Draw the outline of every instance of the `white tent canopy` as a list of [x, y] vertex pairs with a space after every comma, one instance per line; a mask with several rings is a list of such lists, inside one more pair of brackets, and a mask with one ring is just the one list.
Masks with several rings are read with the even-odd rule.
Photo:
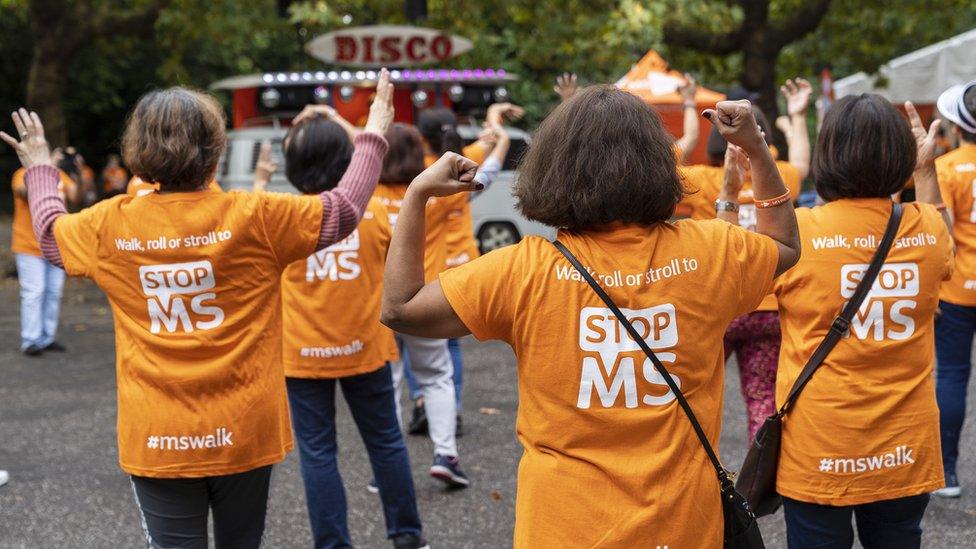
[[941, 93], [949, 87], [976, 79], [976, 28], [964, 33], [891, 60], [880, 68], [878, 77], [860, 72], [838, 80], [834, 83], [835, 97], [840, 98], [845, 96], [870, 92], [879, 94], [896, 103], [912, 101], [918, 104], [934, 104]]

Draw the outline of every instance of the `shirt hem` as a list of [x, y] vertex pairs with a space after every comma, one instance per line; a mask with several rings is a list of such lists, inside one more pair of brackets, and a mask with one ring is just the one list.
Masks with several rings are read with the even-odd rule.
[[154, 478], [196, 478], [227, 475], [240, 473], [281, 462], [285, 459], [288, 452], [292, 450], [293, 443], [285, 444], [281, 452], [243, 464], [225, 467], [186, 468], [178, 466], [180, 470], [136, 467], [126, 464], [120, 460], [119, 465], [123, 472], [135, 476]]
[[911, 486], [895, 491], [875, 492], [856, 494], [843, 497], [825, 497], [821, 494], [813, 494], [777, 487], [777, 492], [784, 497], [802, 502], [833, 506], [844, 506], [857, 505], [901, 498], [932, 492], [945, 486], [944, 481], [939, 480]]
[[285, 371], [286, 378], [311, 379], [335, 379], [371, 373], [378, 371], [385, 367], [387, 362], [392, 360], [386, 360], [375, 366], [367, 367], [334, 368], [326, 366], [319, 369], [315, 368], [296, 370], [290, 369], [286, 364]]

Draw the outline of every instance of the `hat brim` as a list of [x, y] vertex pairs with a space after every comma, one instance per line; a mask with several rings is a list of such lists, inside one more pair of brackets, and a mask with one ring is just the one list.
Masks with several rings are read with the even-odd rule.
[[939, 97], [937, 101], [937, 108], [941, 115], [966, 131], [970, 133], [976, 133], [976, 121], [964, 119], [961, 111], [965, 109], [963, 99], [964, 95], [969, 88], [976, 85], [976, 81], [965, 84], [961, 84], [953, 86], [943, 92]]

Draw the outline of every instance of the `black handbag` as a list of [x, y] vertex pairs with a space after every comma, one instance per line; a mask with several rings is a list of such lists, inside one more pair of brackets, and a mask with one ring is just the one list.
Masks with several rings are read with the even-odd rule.
[[729, 548], [754, 549], [764, 549], [764, 543], [755, 516], [745, 498], [737, 492], [728, 472], [721, 464], [691, 408], [677, 385], [667, 370], [630, 322], [611, 299], [578, 260], [563, 244], [557, 240], [552, 243], [567, 259], [613, 313], [661, 374], [682, 409], [689, 419], [696, 434], [718, 476], [723, 511], [724, 527], [724, 547]]
[[745, 458], [736, 483], [737, 490], [742, 493], [758, 516], [770, 515], [778, 510], [783, 500], [776, 491], [776, 479], [779, 461], [782, 430], [782, 420], [812, 376], [843, 336], [848, 332], [852, 319], [867, 296], [886, 259], [895, 239], [903, 213], [901, 204], [894, 203], [885, 233], [864, 275], [851, 298], [844, 306], [832, 324], [826, 336], [809, 359], [795, 382], [781, 408], [773, 415], [768, 417], [757, 432]]

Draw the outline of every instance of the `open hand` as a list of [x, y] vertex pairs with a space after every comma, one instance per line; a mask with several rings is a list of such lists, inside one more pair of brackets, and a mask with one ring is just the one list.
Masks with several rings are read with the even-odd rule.
[[487, 110], [486, 119], [486, 124], [494, 126], [502, 126], [505, 120], [516, 120], [522, 117], [525, 113], [524, 108], [509, 102], [503, 103], [496, 103], [489, 106]]
[[707, 109], [701, 114], [715, 125], [721, 135], [731, 144], [739, 146], [750, 156], [767, 146], [752, 111], [752, 104], [747, 100], [739, 100], [737, 101], [722, 101], [716, 104], [715, 109]]
[[920, 117], [911, 101], [905, 102], [905, 107], [911, 126], [911, 131], [916, 142], [917, 152], [916, 170], [933, 164], [936, 156], [936, 139], [941, 120], [935, 119], [927, 130], [924, 126]]
[[574, 73], [564, 73], [557, 77], [554, 90], [560, 97], [562, 101], [566, 101], [576, 93], [577, 89], [577, 75]]
[[807, 80], [800, 78], [787, 80], [780, 89], [787, 102], [787, 111], [790, 116], [803, 115], [806, 111], [809, 105], [812, 93], [812, 87]]
[[264, 141], [261, 146], [257, 162], [255, 166], [254, 177], [254, 186], [263, 188], [269, 183], [272, 176], [277, 170], [278, 164], [272, 159], [272, 147], [270, 141]]
[[695, 104], [695, 98], [697, 91], [697, 83], [693, 76], [689, 73], [685, 73], [684, 76], [686, 80], [684, 84], [680, 85], [677, 90], [682, 98], [684, 106], [694, 108]]
[[374, 100], [370, 108], [369, 114], [364, 131], [384, 135], [392, 125], [394, 116], [393, 97], [393, 85], [390, 81], [389, 71], [384, 67], [380, 72]]
[[750, 166], [749, 159], [739, 146], [729, 144], [726, 150], [724, 162], [724, 176], [723, 185], [725, 193], [729, 196], [734, 197], [738, 197], [746, 179]]
[[449, 196], [464, 191], [472, 191], [481, 190], [482, 185], [473, 181], [479, 167], [477, 163], [453, 152], [447, 152], [434, 163], [415, 178], [408, 187], [409, 192], [419, 193], [424, 198]]
[[5, 132], [0, 132], [0, 138], [14, 149], [22, 165], [27, 169], [39, 165], [52, 165], [52, 159], [49, 145], [45, 138], [43, 126], [39, 117], [35, 112], [28, 113], [27, 109], [21, 108], [17, 111], [13, 112], [11, 116], [17, 131], [20, 137], [19, 141]]

